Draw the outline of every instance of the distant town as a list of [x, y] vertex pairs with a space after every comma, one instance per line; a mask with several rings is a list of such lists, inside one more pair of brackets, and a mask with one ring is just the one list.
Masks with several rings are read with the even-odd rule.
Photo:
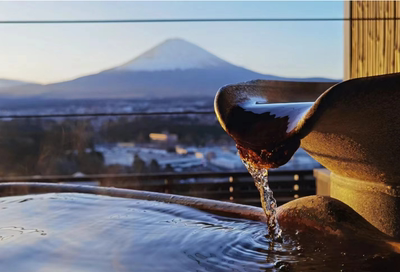
[[[179, 115], [169, 114], [153, 116], [108, 116], [96, 117], [30, 118], [26, 119], [6, 118], [1, 121], [2, 138], [0, 145], [0, 174], [4, 176], [65, 175], [74, 175], [79, 176], [91, 174], [116, 173], [201, 172], [245, 171], [233, 141], [221, 128], [212, 112], [212, 98], [195, 99], [181, 99], [164, 100], [82, 100], [50, 101], [24, 105], [19, 101], [11, 101], [1, 107], [1, 116], [68, 114], [142, 112], [140, 113], [159, 112], [184, 112], [209, 111], [211, 114], [197, 114]], [[311, 169], [321, 165], [300, 149], [286, 165], [282, 166], [279, 170], [296, 169]]]

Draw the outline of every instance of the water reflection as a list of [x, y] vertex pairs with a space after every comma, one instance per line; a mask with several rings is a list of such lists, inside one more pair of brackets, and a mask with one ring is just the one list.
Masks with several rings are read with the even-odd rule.
[[0, 239], [0, 255], [2, 271], [341, 271], [384, 271], [396, 271], [391, 268], [399, 266], [398, 255], [375, 246], [367, 241], [357, 243], [296, 232], [285, 231], [282, 242], [271, 242], [265, 223], [236, 218], [228, 218], [196, 210], [188, 207], [151, 201], [145, 201], [79, 194], [47, 194], [41, 195], [3, 198], [0, 204], [0, 213], [2, 220], [0, 224], [0, 235], [10, 239]]

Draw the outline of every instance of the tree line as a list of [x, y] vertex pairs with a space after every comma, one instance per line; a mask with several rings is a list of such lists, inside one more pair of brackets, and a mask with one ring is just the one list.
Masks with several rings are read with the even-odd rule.
[[[145, 117], [141, 118], [120, 118], [101, 122], [100, 126], [91, 119], [79, 119], [58, 121], [49, 119], [17, 119], [0, 122], [0, 176], [63, 175], [71, 175], [77, 172], [81, 172], [85, 174], [93, 174], [123, 171], [140, 172], [154, 172], [163, 171], [155, 160], [148, 165], [144, 164], [140, 157], [135, 159], [133, 164], [128, 170], [117, 167], [106, 167], [103, 155], [95, 150], [95, 145], [101, 143], [133, 142], [138, 143], [149, 143], [149, 133], [166, 131], [178, 135], [180, 145], [203, 146], [209, 144], [230, 144], [231, 140], [216, 122], [207, 120], [203, 121], [181, 116], [180, 117], [166, 118]], [[167, 166], [168, 170], [172, 172], [172, 168]]]

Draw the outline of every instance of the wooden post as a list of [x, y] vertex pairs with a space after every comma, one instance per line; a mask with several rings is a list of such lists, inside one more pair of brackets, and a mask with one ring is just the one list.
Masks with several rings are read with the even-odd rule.
[[[344, 16], [351, 19], [344, 22], [344, 79], [379, 75], [400, 72], [400, 2], [392, 1], [367, 1], [345, 1]], [[361, 19], [372, 19], [377, 18], [377, 20], [358, 20]]]
[[170, 183], [169, 179], [165, 179], [164, 181], [165, 185], [165, 189], [164, 192], [166, 193], [170, 193]]

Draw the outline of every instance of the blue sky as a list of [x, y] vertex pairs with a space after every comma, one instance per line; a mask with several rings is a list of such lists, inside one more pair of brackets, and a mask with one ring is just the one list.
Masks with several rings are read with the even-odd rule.
[[[101, 71], [124, 63], [166, 39], [179, 37], [194, 43], [232, 63], [261, 73], [295, 77], [321, 76], [335, 78], [342, 78], [343, 70], [343, 22], [226, 22], [222, 23], [163, 23], [59, 25], [0, 25], [1, 40], [0, 45], [0, 77], [46, 83], [66, 80]], [[294, 18], [315, 17], [343, 18], [343, 2], [299, 2], [175, 2], [95, 2], [0, 2], [0, 20], [46, 20], [69, 19], [126, 19], [201, 18], [277, 18], [290, 17]]]

